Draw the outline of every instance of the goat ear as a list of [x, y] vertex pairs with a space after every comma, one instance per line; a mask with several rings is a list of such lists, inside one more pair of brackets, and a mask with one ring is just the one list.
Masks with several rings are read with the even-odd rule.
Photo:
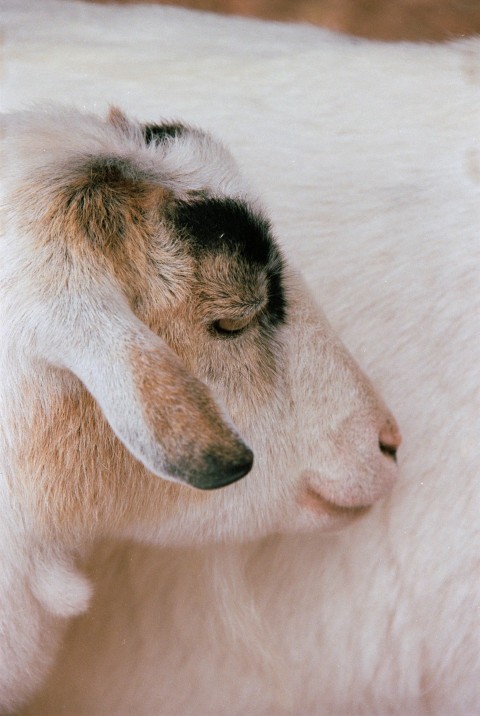
[[[65, 241], [77, 240], [86, 250], [77, 253], [79, 261], [88, 257], [88, 271], [79, 271], [77, 291], [70, 297], [66, 295], [69, 316], [59, 328], [59, 334], [63, 334], [53, 357], [79, 377], [98, 402], [110, 426], [126, 446], [148, 469], [161, 476], [187, 482], [196, 487], [210, 489], [232, 482], [246, 474], [251, 467], [253, 456], [218, 407], [206, 386], [191, 375], [170, 348], [134, 316], [113, 275], [106, 267], [112, 262], [122, 261], [120, 247], [133, 239], [133, 231], [141, 232], [145, 206], [164, 189], [152, 186], [131, 161], [117, 157], [93, 157], [78, 172], [76, 178], [66, 191], [64, 208], [59, 212], [64, 222]], [[65, 329], [74, 314], [75, 325], [68, 336]], [[107, 254], [111, 260], [103, 264], [98, 259]], [[69, 348], [73, 329], [76, 345]], [[112, 121], [123, 121], [116, 114]], [[77, 306], [81, 294], [81, 310]], [[148, 242], [147, 229], [143, 239]]]
[[[200, 489], [213, 489], [231, 483], [245, 475], [252, 466], [253, 456], [215, 402], [208, 388], [190, 373], [171, 349], [132, 314], [128, 315], [124, 308], [122, 324], [126, 321], [121, 331], [119, 325], [119, 312], [115, 311], [105, 329], [90, 333], [88, 345], [81, 351], [66, 361], [69, 367], [81, 380], [97, 401], [112, 429], [133, 455], [150, 470], [160, 476], [182, 481]], [[99, 329], [102, 321], [96, 321]]]

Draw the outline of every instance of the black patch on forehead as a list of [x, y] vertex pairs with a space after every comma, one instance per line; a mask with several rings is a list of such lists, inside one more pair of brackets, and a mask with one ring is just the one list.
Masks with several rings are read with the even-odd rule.
[[244, 202], [227, 199], [207, 199], [196, 202], [177, 202], [174, 209], [174, 223], [177, 230], [190, 241], [194, 249], [199, 252], [222, 252], [239, 254], [250, 263], [266, 266], [270, 261], [272, 249], [276, 248], [270, 234], [270, 225], [266, 219], [250, 210]]
[[153, 124], [144, 125], [143, 130], [144, 137], [147, 144], [154, 142], [162, 142], [171, 138], [176, 138], [188, 131], [186, 127], [179, 123], [166, 123], [161, 125]]
[[223, 198], [221, 199], [207, 199], [196, 202], [176, 202], [170, 217], [177, 233], [189, 243], [194, 253], [200, 256], [204, 253], [224, 253], [239, 257], [256, 269], [261, 268], [266, 269], [269, 283], [268, 311], [273, 322], [284, 322], [286, 303], [282, 282], [283, 262], [279, 250], [272, 237], [270, 224], [267, 219], [260, 214], [251, 210], [246, 203], [233, 199]]

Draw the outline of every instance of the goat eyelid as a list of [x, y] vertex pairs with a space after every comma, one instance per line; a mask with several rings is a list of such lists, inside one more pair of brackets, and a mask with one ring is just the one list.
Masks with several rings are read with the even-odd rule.
[[216, 320], [212, 324], [212, 329], [214, 333], [222, 335], [234, 335], [242, 332], [252, 323], [253, 319], [251, 316], [236, 319], [232, 318], [224, 318]]

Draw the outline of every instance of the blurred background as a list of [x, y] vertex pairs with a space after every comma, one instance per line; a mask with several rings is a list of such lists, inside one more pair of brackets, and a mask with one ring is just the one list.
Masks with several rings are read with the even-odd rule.
[[[441, 41], [480, 33], [480, 0], [115, 0], [121, 4], [138, 3], [142, 2], [183, 6], [200, 10], [262, 18], [273, 20], [307, 22], [332, 29], [364, 37], [387, 40]], [[90, 0], [103, 3], [111, 0]]]

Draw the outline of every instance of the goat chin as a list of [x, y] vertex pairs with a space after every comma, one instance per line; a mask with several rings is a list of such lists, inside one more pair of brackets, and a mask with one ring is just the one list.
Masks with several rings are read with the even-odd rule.
[[98, 6], [76, 2], [4, 0], [6, 73], [2, 97], [2, 190], [0, 384], [0, 711], [27, 714], [292, 714], [471, 714], [480, 709], [478, 481], [478, 224], [479, 41], [438, 46], [370, 43], [308, 27], [260, 23], [153, 6]]

